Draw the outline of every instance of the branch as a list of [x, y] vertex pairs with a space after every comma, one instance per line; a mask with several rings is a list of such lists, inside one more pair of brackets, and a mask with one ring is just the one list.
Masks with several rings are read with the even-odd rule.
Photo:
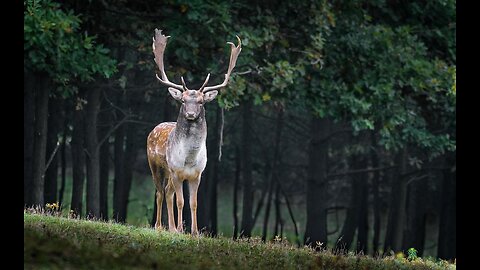
[[57, 140], [57, 142], [56, 146], [54, 150], [50, 156], [48, 161], [44, 169], [44, 171], [42, 175], [42, 178], [44, 178], [46, 172], [54, 157], [60, 145], [60, 140]]
[[430, 177], [430, 174], [425, 174], [425, 175], [414, 177], [408, 180], [406, 184], [407, 185], [408, 185], [414, 181], [420, 180], [425, 178]]
[[149, 122], [137, 120], [126, 120], [125, 122], [129, 123], [140, 124], [140, 125], [153, 126], [157, 125], [158, 123], [153, 122]]
[[125, 115], [123, 119], [118, 122], [117, 123], [114, 127], [109, 130], [106, 134], [98, 143], [96, 147], [99, 148], [104, 143], [106, 139], [108, 139], [113, 132], [124, 123], [132, 116], [129, 115]]
[[288, 199], [288, 197], [285, 191], [282, 186], [277, 174], [275, 173], [274, 172], [274, 177], [276, 182], [277, 182], [279, 188], [285, 199], [286, 205], [287, 205], [287, 209], [289, 213], [292, 223], [293, 223], [296, 237], [295, 239], [298, 247], [300, 247], [300, 243], [299, 234], [295, 218], [294, 217], [293, 212], [291, 208], [290, 203]]
[[331, 178], [341, 176], [346, 176], [348, 175], [361, 173], [372, 172], [377, 171], [386, 170], [398, 167], [398, 165], [394, 165], [392, 166], [381, 167], [373, 168], [361, 169], [349, 171], [341, 173], [328, 174], [327, 177], [327, 178]]
[[222, 153], [223, 138], [224, 122], [224, 109], [222, 108], [220, 108], [221, 112], [220, 113], [220, 130], [218, 131], [219, 133], [218, 151], [218, 159], [219, 163], [221, 161]]
[[121, 108], [117, 106], [109, 99], [108, 98], [105, 92], [106, 91], [102, 91], [103, 95], [105, 99], [110, 105], [111, 106], [119, 111], [125, 116], [129, 115], [131, 115]]

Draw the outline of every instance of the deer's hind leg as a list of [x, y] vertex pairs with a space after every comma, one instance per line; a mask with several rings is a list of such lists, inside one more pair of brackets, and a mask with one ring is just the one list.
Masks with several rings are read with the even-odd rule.
[[167, 184], [165, 188], [166, 196], [167, 209], [168, 217], [169, 231], [174, 232], [176, 232], [176, 229], [174, 215], [173, 202], [175, 191], [171, 178], [170, 174], [167, 180]]
[[162, 216], [162, 208], [164, 196], [164, 191], [166, 179], [165, 178], [167, 173], [164, 169], [159, 167], [152, 164], [151, 163], [151, 168], [153, 179], [156, 189], [156, 204], [157, 208], [156, 215], [155, 229], [158, 230], [162, 230], [161, 218]]

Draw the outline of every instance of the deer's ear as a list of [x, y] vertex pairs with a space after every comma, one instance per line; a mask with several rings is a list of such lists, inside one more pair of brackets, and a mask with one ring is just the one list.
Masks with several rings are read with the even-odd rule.
[[212, 101], [217, 96], [218, 92], [217, 90], [212, 90], [214, 91], [210, 91], [206, 93], [205, 93], [204, 97], [204, 101], [205, 103], [208, 102]]
[[171, 87], [169, 87], [168, 90], [172, 97], [177, 100], [181, 101], [182, 99], [182, 91], [176, 89]]

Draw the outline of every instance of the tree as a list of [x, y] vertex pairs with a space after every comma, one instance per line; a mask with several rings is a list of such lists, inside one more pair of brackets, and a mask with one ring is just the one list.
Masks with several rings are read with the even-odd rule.
[[328, 145], [328, 141], [327, 137], [330, 131], [331, 119], [325, 118], [318, 118], [312, 115], [311, 118], [311, 137], [308, 168], [307, 191], [307, 221], [304, 239], [304, 243], [318, 249], [327, 245], [327, 214], [326, 210], [327, 206], [327, 198], [326, 193], [327, 179]]
[[100, 146], [97, 131], [97, 121], [100, 108], [100, 98], [102, 91], [102, 89], [95, 87], [88, 90], [86, 111], [85, 139], [87, 163], [87, 175], [86, 204], [87, 216], [94, 217], [100, 217]]
[[[60, 95], [67, 97], [77, 90], [68, 83], [74, 80], [85, 81], [92, 80], [95, 74], [100, 74], [105, 77], [109, 77], [115, 70], [115, 62], [107, 56], [108, 50], [100, 45], [95, 45], [95, 38], [85, 35], [79, 35], [81, 20], [71, 11], [63, 11], [57, 3], [49, 1], [25, 1], [24, 24], [24, 68], [26, 73], [36, 77], [38, 81], [37, 86], [35, 108], [35, 132], [32, 166], [33, 170], [32, 177], [33, 190], [30, 203], [42, 207], [44, 203], [44, 182], [48, 107], [49, 95], [59, 90]], [[27, 184], [31, 180], [24, 180]], [[30, 168], [29, 163], [25, 167]]]

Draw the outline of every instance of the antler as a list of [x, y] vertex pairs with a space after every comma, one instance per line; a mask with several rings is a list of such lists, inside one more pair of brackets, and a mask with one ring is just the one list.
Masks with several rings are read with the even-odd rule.
[[231, 45], [231, 52], [229, 65], [227, 73], [225, 74], [225, 78], [223, 82], [221, 84], [213, 86], [205, 87], [208, 81], [210, 74], [208, 74], [207, 78], [202, 86], [199, 91], [205, 93], [209, 91], [216, 90], [225, 87], [228, 83], [228, 82], [231, 72], [235, 66], [237, 58], [241, 51], [241, 39], [237, 36], [236, 36], [238, 40], [239, 44], [238, 46], [235, 46], [235, 44], [231, 42], [226, 43]]
[[203, 92], [204, 87], [205, 87], [208, 82], [209, 81], [210, 73], [209, 73], [206, 78], [204, 83], [203, 84], [200, 88], [199, 91], [202, 92]]
[[161, 33], [162, 30], [155, 29], [155, 35], [153, 39], [152, 47], [155, 58], [154, 59], [160, 71], [161, 78], [158, 77], [158, 74], [156, 74], [157, 79], [163, 84], [167, 86], [172, 87], [176, 89], [184, 91], [187, 90], [182, 77], [183, 86], [178, 84], [173, 83], [169, 81], [164, 70], [164, 66], [163, 59], [165, 48], [167, 43], [167, 39], [171, 36], [166, 36]]

